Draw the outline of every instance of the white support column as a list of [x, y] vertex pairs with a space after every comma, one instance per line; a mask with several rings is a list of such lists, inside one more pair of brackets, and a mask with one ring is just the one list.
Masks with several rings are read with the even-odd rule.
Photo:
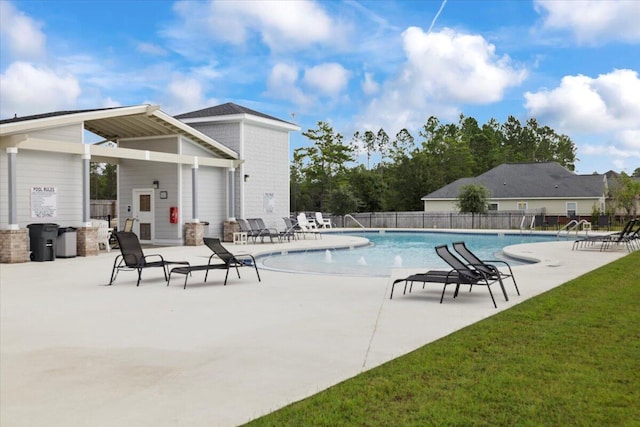
[[6, 150], [8, 157], [7, 156], [8, 176], [7, 182], [8, 206], [8, 228], [11, 230], [18, 230], [19, 226], [17, 222], [17, 210], [16, 175], [16, 159], [18, 150], [17, 147], [8, 147]]
[[235, 168], [229, 168], [228, 171], [228, 221], [235, 221]]
[[199, 170], [198, 158], [196, 155], [194, 158], [194, 162], [192, 166], [192, 222], [199, 223], [198, 212], [198, 168]]
[[84, 152], [82, 155], [82, 181], [83, 185], [82, 190], [83, 215], [83, 219], [84, 227], [91, 227], [90, 214], [90, 162], [91, 156], [90, 151], [90, 147], [87, 143], [84, 146]]

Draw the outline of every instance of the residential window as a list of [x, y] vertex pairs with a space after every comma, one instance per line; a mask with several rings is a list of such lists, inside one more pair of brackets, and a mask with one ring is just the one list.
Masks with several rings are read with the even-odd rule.
[[487, 205], [488, 211], [498, 211], [498, 207], [499, 209], [498, 203], [492, 202], [494, 203], [488, 203], [488, 207]]
[[567, 212], [567, 217], [576, 217], [577, 215], [577, 202], [567, 202], [566, 206]]
[[527, 210], [528, 204], [527, 202], [522, 201], [517, 203], [517, 209], [522, 211]]

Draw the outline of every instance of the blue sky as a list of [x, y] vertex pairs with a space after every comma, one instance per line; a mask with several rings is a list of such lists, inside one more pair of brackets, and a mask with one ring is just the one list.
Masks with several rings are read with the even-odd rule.
[[[530, 117], [570, 136], [578, 148], [576, 172], [634, 171], [640, 164], [640, 17], [640, 1], [527, 1], [523, 0], [373, 1], [108, 1], [16, 1], [0, 0], [0, 116], [4, 118], [67, 109], [92, 108], [148, 103], [159, 104], [168, 114], [178, 114], [230, 101], [299, 124], [304, 131], [326, 120], [349, 141], [354, 131], [385, 129], [390, 136], [405, 127], [415, 136], [430, 115], [437, 116], [443, 122], [456, 121], [461, 113], [484, 123], [492, 117], [502, 122], [511, 114], [524, 122]], [[291, 150], [309, 143], [299, 132], [291, 136]]]

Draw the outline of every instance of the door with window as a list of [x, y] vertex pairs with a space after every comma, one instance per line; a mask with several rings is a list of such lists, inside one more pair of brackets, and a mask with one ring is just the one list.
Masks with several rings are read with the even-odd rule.
[[153, 189], [133, 189], [133, 210], [132, 214], [135, 219], [133, 231], [137, 234], [141, 243], [152, 243], [154, 236], [154, 214]]

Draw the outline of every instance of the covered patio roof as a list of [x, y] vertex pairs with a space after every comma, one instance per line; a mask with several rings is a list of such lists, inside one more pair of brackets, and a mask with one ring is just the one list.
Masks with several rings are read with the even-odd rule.
[[29, 135], [29, 133], [56, 127], [81, 123], [85, 129], [108, 140], [116, 142], [122, 139], [141, 138], [159, 136], [183, 136], [222, 158], [199, 158], [199, 164], [223, 167], [234, 167], [241, 162], [234, 151], [186, 124], [161, 111], [158, 105], [146, 105], [86, 110], [62, 111], [30, 116], [12, 118], [0, 121], [0, 146], [5, 147], [13, 146], [23, 149], [74, 153], [81, 154], [89, 152], [96, 161], [125, 158], [188, 164], [195, 162], [193, 156], [129, 149], [56, 141], [55, 145], [48, 141]]

